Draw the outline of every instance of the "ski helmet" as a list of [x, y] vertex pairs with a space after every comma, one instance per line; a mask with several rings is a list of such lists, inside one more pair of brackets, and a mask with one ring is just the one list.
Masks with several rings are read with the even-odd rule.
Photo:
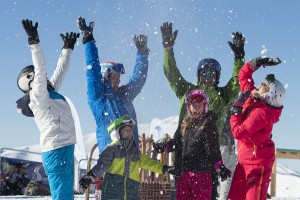
[[269, 105], [276, 107], [282, 107], [284, 102], [285, 96], [285, 89], [281, 82], [276, 79], [275, 78], [274, 74], [270, 74], [266, 76], [267, 85], [268, 84], [270, 89], [269, 92], [266, 93], [262, 95], [262, 96]]
[[197, 68], [197, 74], [198, 82], [200, 82], [201, 71], [205, 68], [209, 67], [214, 69], [216, 73], [216, 78], [215, 85], [218, 85], [220, 77], [221, 71], [221, 67], [218, 61], [212, 58], [206, 58], [202, 60], [201, 60], [198, 65]]
[[108, 78], [109, 75], [113, 73], [125, 74], [125, 69], [122, 63], [109, 62], [105, 62], [100, 64], [102, 77], [107, 78]]
[[34, 66], [32, 65], [30, 65], [22, 69], [18, 76], [17, 80], [17, 84], [19, 88], [22, 92], [27, 93], [31, 90], [31, 85], [34, 78], [35, 73], [34, 72]]
[[197, 89], [190, 91], [186, 96], [185, 101], [186, 105], [190, 105], [194, 103], [203, 103], [205, 107], [204, 108], [204, 112], [207, 113], [208, 109], [209, 99], [208, 95], [202, 90], [198, 89]]
[[114, 121], [109, 125], [107, 129], [110, 135], [112, 140], [120, 142], [120, 128], [125, 127], [123, 126], [129, 125], [133, 127], [135, 124], [135, 122], [130, 116], [126, 115]]

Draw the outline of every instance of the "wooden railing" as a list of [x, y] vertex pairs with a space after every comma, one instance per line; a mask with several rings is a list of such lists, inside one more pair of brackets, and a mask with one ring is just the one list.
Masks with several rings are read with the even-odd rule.
[[284, 149], [276, 149], [276, 158], [275, 162], [273, 166], [271, 179], [270, 192], [272, 197], [275, 197], [276, 195], [276, 170], [277, 160], [278, 158], [285, 159], [300, 159], [300, 150]]

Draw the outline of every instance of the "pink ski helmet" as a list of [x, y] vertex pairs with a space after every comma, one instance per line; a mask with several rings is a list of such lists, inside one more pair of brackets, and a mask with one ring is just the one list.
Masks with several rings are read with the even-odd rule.
[[185, 101], [186, 105], [190, 105], [194, 103], [204, 103], [205, 106], [204, 111], [206, 114], [208, 110], [209, 100], [209, 98], [207, 94], [202, 90], [198, 89], [195, 89], [191, 91], [186, 95]]

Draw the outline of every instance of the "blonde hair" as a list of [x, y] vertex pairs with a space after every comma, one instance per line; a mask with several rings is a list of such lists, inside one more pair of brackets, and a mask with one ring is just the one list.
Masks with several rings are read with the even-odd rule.
[[182, 136], [185, 136], [187, 128], [191, 127], [194, 122], [194, 118], [190, 116], [192, 115], [189, 114], [189, 111], [188, 111], [185, 116], [183, 120], [183, 123], [181, 128], [181, 132]]

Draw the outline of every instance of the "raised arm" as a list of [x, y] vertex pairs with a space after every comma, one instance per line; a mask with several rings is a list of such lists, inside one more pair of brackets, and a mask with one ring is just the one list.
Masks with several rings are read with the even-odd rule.
[[126, 91], [131, 102], [132, 101], [133, 101], [136, 96], [140, 93], [146, 81], [148, 70], [148, 59], [149, 51], [150, 51], [147, 45], [147, 43], [148, 39], [146, 35], [138, 35], [140, 36], [133, 35], [133, 40], [137, 48], [136, 64], [133, 73], [132, 77], [129, 80], [126, 86]]
[[90, 21], [89, 26], [87, 26], [84, 18], [80, 17], [77, 20], [77, 24], [83, 36], [83, 37], [82, 41], [85, 46], [85, 53], [87, 70], [86, 72], [87, 84], [87, 88], [88, 100], [90, 101], [94, 101], [100, 98], [102, 95], [104, 91], [104, 82], [102, 79], [100, 64], [98, 53], [98, 49], [97, 49], [95, 40], [93, 36], [93, 28], [95, 23]]
[[54, 87], [56, 91], [60, 91], [59, 90], [66, 75], [70, 65], [70, 61], [73, 50], [78, 37], [79, 37], [79, 33], [75, 33], [71, 32], [70, 33], [66, 33], [64, 36], [61, 32], [60, 36], [62, 39], [64, 43], [61, 54], [60, 55], [58, 60], [57, 65], [53, 74], [51, 78], [50, 77], [50, 81]]
[[32, 55], [32, 59], [34, 67], [34, 78], [32, 82], [32, 88], [30, 92], [31, 96], [31, 101], [38, 101], [43, 102], [48, 98], [47, 93], [48, 95], [47, 88], [47, 82], [45, 60], [40, 44], [40, 42], [38, 32], [38, 25], [37, 21], [33, 27], [33, 25], [32, 21], [28, 19], [24, 19], [26, 20], [22, 20], [22, 24], [28, 36], [28, 43], [31, 50]]
[[238, 74], [240, 70], [244, 64], [244, 59], [245, 53], [244, 48], [245, 38], [241, 32], [238, 32], [234, 33], [233, 31], [232, 36], [232, 42], [228, 40], [228, 43], [234, 55], [234, 65], [232, 75], [232, 77], [228, 82], [224, 88], [225, 88], [225, 95], [224, 96], [228, 97], [228, 104], [234, 100], [238, 94], [239, 90], [240, 92], [240, 87], [238, 78]]
[[246, 92], [244, 91], [248, 90], [252, 91], [255, 88], [254, 83], [255, 85], [252, 75], [253, 77], [253, 73], [262, 66], [272, 66], [277, 65], [281, 63], [281, 61], [279, 58], [261, 57], [256, 57], [258, 58], [254, 58], [249, 62], [245, 63], [238, 75], [240, 84], [241, 92]]
[[172, 29], [172, 23], [165, 22], [161, 27], [162, 38], [163, 42], [162, 42], [164, 49], [164, 73], [167, 78], [172, 89], [175, 93], [178, 98], [180, 98], [185, 95], [186, 91], [188, 91], [190, 88], [191, 83], [187, 82], [181, 74], [178, 68], [177, 69], [176, 61], [174, 56], [173, 47], [177, 36], [178, 30], [177, 30], [173, 32]]

